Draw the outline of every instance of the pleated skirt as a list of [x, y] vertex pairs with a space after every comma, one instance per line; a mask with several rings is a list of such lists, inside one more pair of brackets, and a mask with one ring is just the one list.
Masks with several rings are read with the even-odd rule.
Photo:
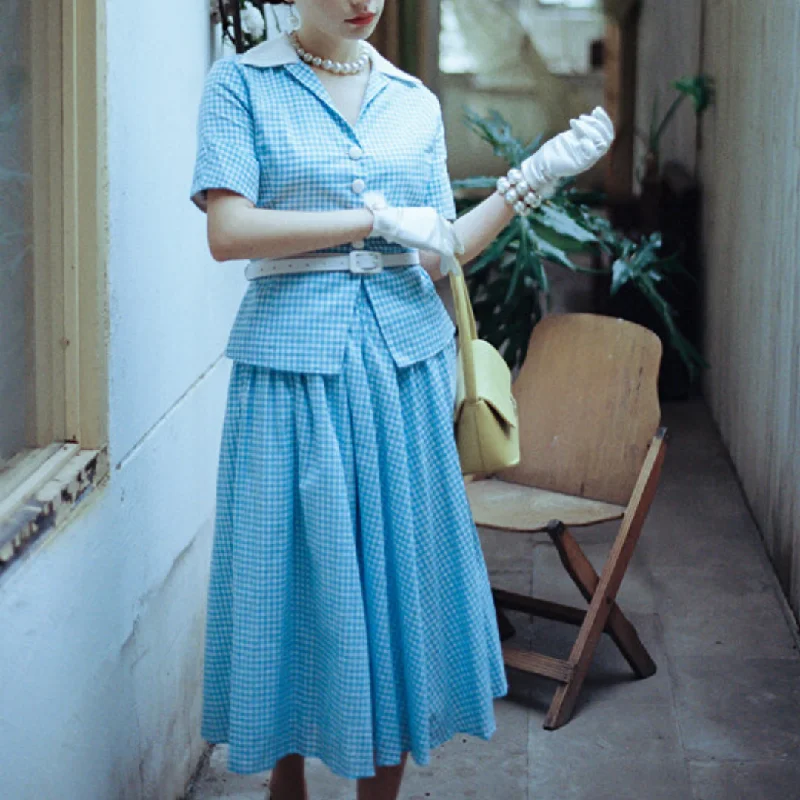
[[406, 750], [418, 765], [429, 764], [431, 750], [460, 732], [489, 740], [495, 729], [493, 699], [508, 693], [487, 571], [466, 496], [452, 431], [455, 342], [429, 359], [398, 369], [383, 339], [365, 290], [361, 289], [342, 371], [336, 376], [276, 371], [235, 361], [232, 366], [221, 444], [207, 609], [201, 736], [211, 743], [228, 742], [228, 769], [239, 774], [266, 771], [289, 752], [321, 759], [333, 773], [349, 778], [373, 776], [376, 766], [397, 764]]

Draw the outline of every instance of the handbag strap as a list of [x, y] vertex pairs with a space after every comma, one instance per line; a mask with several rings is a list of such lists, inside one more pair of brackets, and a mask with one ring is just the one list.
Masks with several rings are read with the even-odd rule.
[[453, 271], [449, 274], [460, 344], [459, 348], [464, 382], [465, 399], [472, 401], [477, 400], [477, 392], [475, 368], [471, 342], [477, 339], [477, 330], [474, 315], [462, 269], [457, 276]]

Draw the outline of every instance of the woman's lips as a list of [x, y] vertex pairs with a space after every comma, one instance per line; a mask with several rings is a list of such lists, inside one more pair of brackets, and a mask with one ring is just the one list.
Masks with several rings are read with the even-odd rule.
[[362, 15], [346, 20], [349, 24], [360, 25], [366, 25], [372, 22], [375, 18], [375, 14], [371, 13]]

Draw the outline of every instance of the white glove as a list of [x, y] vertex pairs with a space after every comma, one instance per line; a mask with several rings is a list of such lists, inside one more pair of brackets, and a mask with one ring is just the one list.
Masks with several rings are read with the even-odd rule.
[[607, 152], [614, 138], [614, 128], [611, 120], [603, 109], [598, 106], [589, 114], [583, 114], [576, 120], [570, 120], [570, 131], [565, 131], [550, 139], [519, 166], [526, 182], [535, 190], [548, 192], [552, 191], [554, 181], [560, 178], [576, 175], [588, 170]]
[[364, 205], [372, 211], [374, 218], [371, 236], [379, 236], [391, 242], [414, 248], [437, 252], [441, 257], [440, 269], [443, 275], [453, 272], [460, 274], [460, 265], [455, 255], [464, 253], [464, 246], [457, 234], [452, 223], [445, 219], [433, 207], [389, 207], [381, 192], [372, 191], [365, 194], [363, 199]]

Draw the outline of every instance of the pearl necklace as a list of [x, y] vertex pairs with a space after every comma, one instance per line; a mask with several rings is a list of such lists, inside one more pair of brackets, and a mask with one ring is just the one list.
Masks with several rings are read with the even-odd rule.
[[363, 51], [357, 60], [350, 62], [335, 62], [329, 59], [323, 59], [308, 52], [301, 45], [295, 33], [291, 31], [289, 38], [292, 45], [301, 59], [307, 63], [337, 75], [351, 75], [359, 73], [366, 67], [369, 61], [369, 57], [367, 53]]

